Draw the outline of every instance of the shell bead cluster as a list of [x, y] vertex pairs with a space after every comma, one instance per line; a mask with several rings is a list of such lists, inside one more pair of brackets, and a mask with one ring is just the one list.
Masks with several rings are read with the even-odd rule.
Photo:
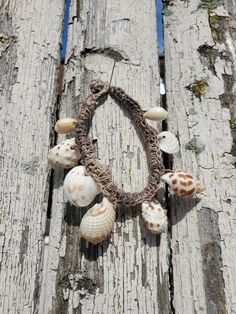
[[[159, 149], [168, 154], [176, 154], [179, 150], [179, 144], [178, 140], [173, 133], [166, 131], [162, 132], [157, 135], [147, 123], [145, 119], [155, 121], [161, 121], [167, 118], [168, 114], [166, 110], [160, 107], [156, 107], [143, 112], [137, 102], [127, 95], [120, 88], [112, 87], [107, 84], [100, 81], [93, 81], [90, 86], [92, 94], [88, 96], [80, 111], [79, 119], [67, 117], [61, 119], [56, 122], [55, 131], [61, 134], [75, 133], [75, 137], [64, 141], [49, 150], [48, 159], [49, 165], [55, 169], [68, 169], [72, 168], [65, 177], [63, 188], [64, 192], [65, 200], [78, 207], [85, 207], [90, 205], [95, 199], [97, 195], [102, 194], [103, 198], [100, 203], [96, 203], [86, 212], [81, 221], [80, 228], [80, 233], [82, 237], [92, 244], [97, 244], [106, 239], [111, 233], [114, 227], [116, 213], [115, 210], [118, 204], [122, 203], [130, 206], [141, 205], [141, 214], [145, 225], [149, 232], [155, 234], [159, 234], [165, 232], [168, 228], [167, 210], [164, 209], [160, 203], [155, 200], [156, 191], [161, 187], [161, 181], [168, 184], [171, 192], [182, 198], [190, 198], [204, 190], [203, 184], [186, 171], [180, 170], [166, 172], [162, 163]], [[149, 181], [145, 189], [139, 193], [126, 193], [118, 189], [112, 180], [110, 172], [105, 170], [97, 161], [90, 142], [87, 136], [88, 131], [86, 125], [92, 113], [96, 108], [97, 100], [107, 93], [124, 104], [127, 110], [131, 112], [134, 117], [138, 127], [140, 128], [146, 142], [150, 142], [151, 161], [149, 169]], [[82, 165], [78, 165], [79, 160]], [[152, 179], [156, 177], [156, 182]], [[154, 160], [156, 155], [157, 161]]]

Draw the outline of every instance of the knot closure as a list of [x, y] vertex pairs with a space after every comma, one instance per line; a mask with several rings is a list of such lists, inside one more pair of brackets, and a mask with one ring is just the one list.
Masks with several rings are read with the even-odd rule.
[[95, 80], [90, 83], [90, 89], [93, 95], [97, 98], [104, 94], [108, 93], [109, 89], [109, 84], [106, 82], [104, 82], [99, 80]]

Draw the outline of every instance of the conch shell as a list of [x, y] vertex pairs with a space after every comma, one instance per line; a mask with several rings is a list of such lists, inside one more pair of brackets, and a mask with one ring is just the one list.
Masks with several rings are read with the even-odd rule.
[[149, 231], [154, 234], [158, 234], [162, 233], [166, 231], [168, 227], [167, 212], [167, 210], [163, 209], [161, 205], [159, 203], [149, 202], [146, 201], [142, 203], [142, 216], [144, 220], [146, 226]]
[[58, 120], [55, 125], [55, 130], [56, 132], [61, 134], [65, 134], [69, 133], [74, 132], [77, 121], [76, 119], [70, 117], [66, 117]]
[[144, 113], [144, 117], [147, 119], [155, 121], [160, 121], [164, 120], [168, 117], [168, 113], [164, 108], [160, 107], [155, 107], [150, 109]]
[[161, 176], [161, 180], [168, 184], [171, 188], [172, 192], [183, 198], [190, 198], [194, 195], [203, 191], [205, 188], [202, 182], [195, 180], [192, 175], [182, 170], [178, 170], [173, 172], [169, 172]]
[[79, 153], [75, 150], [76, 145], [75, 142], [75, 138], [64, 140], [61, 144], [57, 145], [51, 149], [49, 151], [48, 157], [48, 161], [51, 167], [55, 169], [59, 168], [64, 169], [68, 169], [73, 167], [77, 165], [80, 157]]
[[99, 193], [101, 193], [100, 189], [96, 182], [95, 181], [91, 176], [86, 174], [86, 171], [84, 166], [77, 166], [70, 170], [66, 176], [64, 182], [63, 189], [64, 187], [64, 193], [66, 200], [67, 201], [68, 201], [72, 204], [79, 207], [84, 207], [89, 205]]
[[112, 204], [108, 200], [108, 199], [104, 197], [102, 202], [96, 204], [90, 209], [86, 213], [81, 220], [80, 229], [81, 236], [89, 242], [95, 245], [103, 241], [111, 232], [113, 230], [115, 219], [116, 214]]
[[174, 134], [168, 131], [164, 131], [160, 133], [159, 132], [158, 136], [157, 136], [160, 142], [159, 141], [159, 146], [161, 150], [169, 154], [174, 154], [178, 152], [179, 150], [179, 144], [178, 140]]

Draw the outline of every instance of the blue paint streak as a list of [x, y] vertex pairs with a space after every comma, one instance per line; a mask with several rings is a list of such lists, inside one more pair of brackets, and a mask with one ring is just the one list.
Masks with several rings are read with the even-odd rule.
[[62, 37], [62, 41], [61, 56], [61, 60], [64, 61], [66, 56], [67, 41], [68, 33], [68, 27], [69, 13], [69, 9], [71, 0], [66, 0], [66, 7], [64, 19], [64, 28]]
[[162, 0], [156, 0], [156, 4], [157, 12], [156, 11], [157, 24], [158, 42], [159, 50], [159, 54], [164, 54], [164, 39], [163, 22], [163, 15], [162, 17], [163, 11], [163, 4]]

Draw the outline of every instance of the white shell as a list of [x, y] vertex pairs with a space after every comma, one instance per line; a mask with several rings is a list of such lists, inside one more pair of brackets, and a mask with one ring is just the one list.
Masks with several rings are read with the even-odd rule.
[[169, 154], [174, 154], [178, 152], [179, 150], [179, 144], [178, 140], [174, 134], [170, 132], [166, 131], [164, 131], [160, 133], [159, 132], [158, 136], [157, 136], [160, 141], [159, 144], [160, 149], [165, 152]]
[[83, 166], [77, 166], [70, 170], [66, 176], [64, 182], [63, 189], [64, 187], [64, 196], [65, 194], [66, 201], [68, 201], [72, 204], [79, 207], [84, 207], [89, 205], [100, 192], [101, 194], [100, 188], [92, 177], [88, 175], [86, 175], [85, 167]]
[[70, 133], [74, 131], [75, 130], [75, 126], [77, 122], [77, 120], [73, 118], [67, 117], [58, 120], [55, 125], [55, 130], [57, 133], [64, 134]]
[[199, 181], [195, 180], [192, 175], [182, 170], [178, 170], [174, 172], [169, 172], [161, 176], [161, 180], [168, 184], [171, 188], [172, 192], [183, 198], [190, 198], [194, 195], [201, 192], [205, 189], [204, 184]]
[[83, 217], [81, 221], [80, 228], [80, 232], [82, 237], [93, 244], [97, 244], [107, 238], [113, 229], [115, 220], [115, 211], [112, 204], [108, 200], [108, 199], [104, 197], [102, 203], [96, 204], [90, 209], [87, 212]]
[[168, 113], [164, 108], [160, 107], [155, 107], [150, 109], [144, 113], [144, 117], [147, 119], [155, 121], [160, 121], [164, 120], [168, 117]]
[[64, 169], [68, 169], [73, 167], [77, 165], [80, 157], [79, 153], [74, 149], [75, 145], [75, 138], [64, 140], [61, 144], [57, 145], [51, 149], [49, 151], [48, 157], [48, 161], [51, 167], [55, 169], [59, 168]]
[[162, 233], [166, 231], [168, 227], [167, 212], [165, 209], [163, 209], [159, 203], [149, 202], [143, 202], [142, 205], [142, 216], [144, 220], [146, 226], [149, 231], [154, 234], [158, 234]]

